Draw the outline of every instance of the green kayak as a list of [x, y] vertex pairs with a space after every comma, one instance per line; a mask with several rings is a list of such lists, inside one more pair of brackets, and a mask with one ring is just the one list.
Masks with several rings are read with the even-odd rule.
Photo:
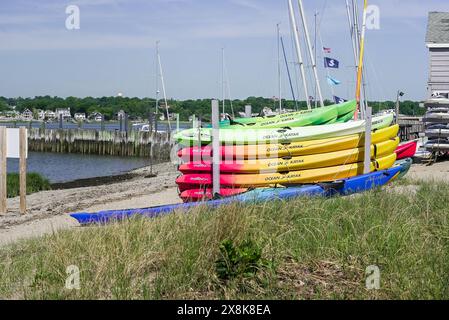
[[[338, 123], [314, 126], [270, 129], [256, 129], [252, 130], [236, 128], [223, 128], [219, 130], [219, 138], [221, 144], [237, 145], [254, 144], [283, 143], [295, 142], [338, 137], [342, 136], [362, 133], [365, 129], [365, 120], [353, 121], [343, 123]], [[197, 128], [193, 129], [184, 130], [174, 135], [174, 139], [179, 143], [186, 146], [198, 145], [199, 143], [206, 145], [211, 143], [212, 128]], [[393, 115], [383, 115], [385, 116], [373, 117], [372, 122], [372, 130], [386, 128], [393, 122]]]
[[354, 111], [352, 111], [344, 115], [340, 116], [336, 119], [336, 123], [342, 123], [347, 122], [353, 119], [354, 117]]
[[236, 128], [241, 129], [265, 129], [276, 128], [299, 127], [325, 124], [332, 123], [336, 121], [340, 116], [345, 115], [350, 112], [354, 112], [356, 108], [356, 101], [354, 100], [339, 104], [333, 105], [321, 108], [317, 108], [309, 110], [304, 110], [271, 116], [248, 118], [241, 118], [230, 121], [224, 121], [220, 123], [220, 128], [232, 129]]
[[357, 103], [356, 100], [351, 100], [344, 103], [338, 104], [336, 106], [338, 110], [338, 118], [339, 118], [348, 114], [349, 113], [355, 114], [353, 113], [355, 112], [357, 107]]

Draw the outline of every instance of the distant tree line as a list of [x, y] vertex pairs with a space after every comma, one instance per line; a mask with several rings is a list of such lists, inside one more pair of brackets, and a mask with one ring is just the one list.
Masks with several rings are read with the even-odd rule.
[[[65, 98], [46, 96], [39, 96], [32, 98], [10, 98], [0, 97], [0, 112], [10, 110], [9, 107], [16, 106], [16, 111], [23, 112], [26, 108], [32, 111], [37, 109], [46, 110], [54, 110], [57, 108], [70, 108], [72, 113], [82, 113], [91, 114], [95, 112], [99, 112], [103, 114], [106, 120], [113, 119], [120, 110], [123, 110], [133, 118], [147, 119], [150, 112], [155, 112], [156, 99], [148, 98], [106, 97], [97, 98], [89, 97], [82, 98], [72, 97]], [[206, 119], [210, 118], [210, 113], [211, 99], [183, 100], [184, 101], [171, 99], [168, 102], [170, 113], [179, 113], [181, 120], [185, 121], [192, 115], [200, 116]], [[241, 100], [232, 100], [232, 107], [236, 115], [240, 112], [244, 112], [245, 105], [251, 105], [253, 113], [257, 113], [261, 112], [263, 108], [268, 107], [273, 109], [277, 108], [279, 103], [270, 98], [256, 97], [248, 97], [247, 99]], [[423, 115], [425, 112], [424, 108], [419, 108], [419, 102], [409, 101], [407, 100], [400, 103], [400, 110], [402, 114], [409, 115]], [[376, 102], [374, 101], [369, 103], [373, 108], [374, 113], [387, 109], [395, 109], [395, 101], [390, 101]], [[283, 107], [289, 109], [306, 109], [306, 101], [297, 102], [286, 100], [283, 103]], [[225, 107], [226, 112], [231, 114], [231, 102], [226, 100]], [[158, 112], [162, 114], [165, 110], [161, 102]], [[331, 105], [332, 101], [326, 100], [324, 104]]]

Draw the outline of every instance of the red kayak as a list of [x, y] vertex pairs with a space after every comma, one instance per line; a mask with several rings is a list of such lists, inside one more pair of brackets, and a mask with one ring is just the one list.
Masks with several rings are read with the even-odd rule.
[[414, 156], [416, 152], [417, 146], [417, 141], [412, 141], [410, 142], [409, 142], [399, 145], [395, 151], [397, 155], [397, 160], [405, 159], [406, 158], [410, 158]]
[[[180, 198], [185, 202], [193, 202], [205, 200], [209, 200], [213, 198], [212, 189], [190, 189], [184, 191], [180, 194]], [[243, 193], [249, 190], [246, 188], [222, 188], [220, 191], [220, 196], [224, 197], [228, 197]]]

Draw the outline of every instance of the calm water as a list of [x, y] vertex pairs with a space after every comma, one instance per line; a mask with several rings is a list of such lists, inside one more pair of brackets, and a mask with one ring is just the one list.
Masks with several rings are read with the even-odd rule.
[[[81, 179], [96, 177], [122, 174], [134, 169], [140, 168], [150, 164], [149, 159], [145, 158], [119, 157], [72, 154], [44, 153], [30, 152], [27, 163], [27, 168], [28, 172], [37, 172], [49, 179], [51, 183], [55, 183], [66, 182]], [[8, 172], [18, 172], [18, 159], [8, 159]]]

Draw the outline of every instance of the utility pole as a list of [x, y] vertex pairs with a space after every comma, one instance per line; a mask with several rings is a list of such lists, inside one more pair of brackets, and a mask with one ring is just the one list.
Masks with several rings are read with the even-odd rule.
[[404, 92], [398, 90], [397, 94], [396, 107], [395, 114], [396, 112], [396, 118], [395, 120], [396, 124], [399, 124], [400, 107], [400, 97], [404, 96]]

